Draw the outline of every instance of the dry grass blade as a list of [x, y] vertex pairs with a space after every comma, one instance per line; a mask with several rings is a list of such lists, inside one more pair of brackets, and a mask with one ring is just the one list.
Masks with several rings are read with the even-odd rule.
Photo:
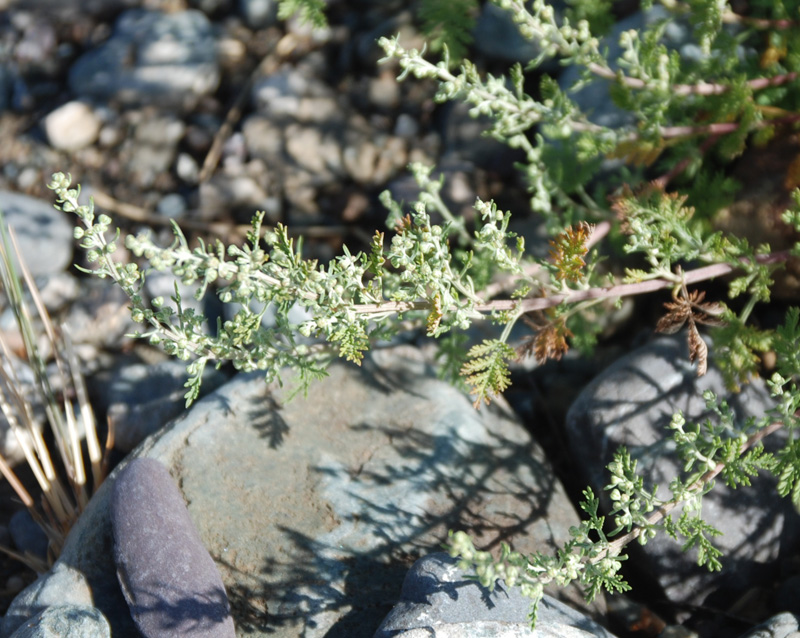
[[[7, 300], [14, 313], [25, 352], [34, 377], [34, 390], [44, 410], [65, 479], [60, 476], [29, 398], [12, 365], [13, 357], [7, 344], [0, 337], [0, 346], [6, 365], [0, 365], [0, 408], [17, 438], [27, 461], [42, 492], [42, 515], [37, 511], [33, 498], [26, 492], [16, 491], [35, 520], [46, 533], [50, 541], [49, 559], [58, 554], [67, 533], [89, 501], [88, 484], [82, 448], [84, 435], [92, 470], [92, 487], [96, 490], [104, 477], [103, 456], [97, 436], [95, 420], [70, 340], [63, 330], [57, 331], [53, 325], [31, 273], [24, 263], [12, 231], [7, 231], [0, 216], [0, 277]], [[62, 393], [60, 400], [54, 392], [40, 342], [54, 359], [56, 372], [55, 382]], [[47, 341], [41, 342], [25, 299], [25, 290], [29, 293]], [[16, 490], [18, 486], [24, 490], [11, 469], [2, 459], [0, 470]], [[38, 570], [41, 566], [31, 557], [0, 548]], [[70, 398], [73, 393], [77, 400], [77, 410]]]

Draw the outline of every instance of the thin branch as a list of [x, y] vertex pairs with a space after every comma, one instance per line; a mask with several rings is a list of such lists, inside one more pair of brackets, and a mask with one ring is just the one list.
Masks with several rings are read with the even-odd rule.
[[[564, 294], [520, 300], [498, 300], [474, 306], [475, 311], [481, 313], [516, 311], [524, 313], [550, 308], [563, 303], [576, 303], [581, 301], [632, 296], [648, 293], [673, 287], [678, 283], [676, 280], [660, 278], [641, 282], [580, 290]], [[375, 304], [358, 304], [353, 307], [358, 314], [402, 313], [417, 310], [431, 310], [431, 303], [420, 300], [411, 302], [387, 302]], [[735, 266], [725, 263], [710, 265], [685, 272], [682, 282], [690, 284], [726, 275], [736, 270]], [[776, 263], [786, 261], [790, 256], [789, 250], [756, 256], [757, 261], [762, 264]]]
[[[691, 95], [707, 96], [724, 94], [731, 90], [732, 86], [720, 83], [710, 83], [702, 81], [697, 84], [672, 84], [669, 92], [674, 95], [683, 97]], [[645, 80], [627, 76], [606, 66], [594, 62], [588, 64], [587, 68], [594, 74], [602, 78], [618, 82], [631, 89], [648, 89], [649, 83]], [[782, 85], [794, 81], [800, 75], [797, 71], [766, 78], [758, 78], [747, 81], [745, 85], [755, 91]]]

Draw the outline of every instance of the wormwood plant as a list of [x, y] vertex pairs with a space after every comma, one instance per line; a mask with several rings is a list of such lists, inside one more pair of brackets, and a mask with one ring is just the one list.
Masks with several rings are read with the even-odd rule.
[[[571, 345], [590, 347], [595, 337], [597, 308], [629, 296], [661, 290], [673, 291], [657, 330], [668, 333], [684, 331], [699, 375], [707, 370], [709, 351], [700, 329], [712, 331], [715, 359], [732, 386], [745, 382], [758, 372], [761, 352], [775, 351], [778, 362], [769, 383], [777, 405], [762, 419], [739, 425], [728, 406], [709, 393], [705, 398], [715, 418], [696, 425], [675, 414], [670, 427], [685, 470], [669, 484], [671, 497], [658, 499], [655, 486], [646, 485], [629, 453], [621, 448], [608, 468], [611, 512], [601, 516], [598, 497], [587, 488], [581, 508], [587, 516], [556, 555], [521, 556], [504, 546], [498, 558], [476, 550], [466, 533], [452, 533], [449, 548], [490, 587], [500, 576], [533, 598], [532, 622], [545, 585], [580, 580], [592, 598], [602, 588], [617, 592], [628, 588], [620, 572], [628, 542], [643, 543], [663, 531], [697, 553], [699, 563], [713, 570], [721, 568], [719, 552], [710, 540], [720, 532], [701, 517], [702, 498], [719, 478], [737, 488], [761, 470], [776, 474], [779, 492], [800, 507], [800, 446], [798, 442], [800, 310], [793, 308], [775, 332], [749, 324], [755, 304], [769, 301], [774, 271], [800, 247], [781, 253], [711, 229], [707, 219], [721, 204], [715, 192], [731, 192], [730, 180], [714, 168], [739, 155], [745, 147], [786, 133], [798, 119], [800, 55], [796, 2], [751, 3], [751, 15], [736, 15], [725, 2], [665, 2], [670, 14], [644, 30], [621, 33], [619, 59], [609, 59], [596, 31], [612, 22], [606, 2], [579, 3], [562, 19], [544, 1], [496, 0], [510, 13], [523, 35], [540, 44], [541, 56], [503, 77], [483, 76], [469, 60], [453, 71], [447, 51], [436, 64], [392, 37], [380, 40], [388, 59], [400, 65], [402, 79], [410, 75], [438, 82], [437, 100], [462, 99], [488, 121], [488, 134], [525, 154], [520, 168], [531, 192], [531, 209], [544, 216], [551, 231], [548, 256], [539, 259], [525, 251], [524, 241], [509, 230], [510, 214], [489, 201], [476, 200], [477, 223], [468, 225], [447, 210], [430, 167], [414, 164], [410, 168], [420, 187], [420, 198], [406, 207], [383, 193], [391, 231], [376, 231], [368, 251], [344, 253], [325, 265], [304, 258], [285, 227], [264, 228], [258, 212], [244, 246], [201, 243], [193, 248], [176, 225], [174, 243], [162, 248], [145, 235], [126, 237], [126, 246], [148, 266], [114, 260], [120, 235], [106, 215], [96, 215], [92, 202], [82, 204], [69, 176], [55, 174], [51, 185], [61, 209], [79, 216], [77, 235], [97, 276], [112, 278], [130, 296], [132, 317], [144, 326], [139, 335], [189, 363], [187, 403], [196, 398], [203, 367], [229, 361], [240, 370], [262, 370], [268, 381], [279, 379], [282, 367], [292, 368], [305, 386], [324, 374], [325, 366], [337, 355], [358, 364], [372, 344], [402, 331], [419, 330], [441, 340], [442, 367], [469, 383], [477, 407], [509, 387], [509, 361], [521, 355], [558, 359]], [[185, 284], [199, 284], [198, 297], [212, 288], [223, 302], [237, 304], [236, 315], [208, 330], [203, 318], [181, 304], [180, 296], [147, 302], [141, 292], [148, 269], [169, 270]], [[609, 82], [614, 103], [629, 115], [628, 123], [615, 128], [596, 124], [572, 99], [571, 90], [592, 80]], [[672, 20], [692, 31], [701, 57], [686, 59], [662, 45], [662, 34]], [[622, 252], [639, 263], [625, 270], [601, 261], [600, 241], [610, 230], [619, 236]], [[538, 66], [550, 57], [580, 69], [576, 87], [562, 88]], [[471, 323], [484, 320], [499, 324], [498, 336], [467, 348], [458, 347]], [[725, 275], [730, 300], [711, 298], [697, 284]], [[765, 453], [761, 440], [781, 427], [790, 431], [785, 446], [774, 454]], [[800, 232], [800, 192], [795, 192], [795, 205], [781, 216], [788, 232]], [[531, 335], [520, 345], [510, 343], [511, 328], [522, 320], [531, 327]], [[622, 160], [623, 168], [596, 176], [605, 160]], [[309, 319], [294, 325], [288, 311], [302, 305]], [[275, 309], [275, 325], [264, 328], [261, 318], [269, 305]], [[307, 5], [286, 0], [282, 6]]]

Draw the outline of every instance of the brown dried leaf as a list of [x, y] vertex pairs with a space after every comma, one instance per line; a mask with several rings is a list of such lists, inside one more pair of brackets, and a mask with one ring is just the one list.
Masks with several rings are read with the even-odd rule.
[[395, 226], [395, 230], [397, 234], [403, 234], [407, 230], [412, 228], [413, 224], [410, 214], [408, 214], [399, 220], [398, 220]]
[[688, 340], [689, 350], [689, 358], [691, 363], [697, 361], [697, 375], [702, 376], [706, 374], [708, 362], [708, 347], [700, 335], [698, 330], [694, 321], [690, 319], [689, 324]]
[[587, 243], [591, 236], [595, 226], [584, 221], [565, 230], [549, 242], [551, 260], [557, 269], [556, 279], [569, 281], [574, 283], [582, 281], [585, 276], [582, 270], [585, 265], [584, 257], [588, 251]]
[[526, 323], [538, 331], [528, 339], [517, 349], [518, 358], [522, 359], [533, 354], [539, 363], [543, 363], [549, 359], [559, 360], [570, 349], [566, 339], [573, 337], [573, 333], [569, 330], [563, 317], [557, 317], [551, 320], [543, 326], [538, 325], [524, 316]]
[[655, 331], [666, 334], [674, 334], [680, 330], [686, 321], [691, 315], [691, 309], [687, 302], [683, 298], [673, 302], [666, 302], [664, 305], [668, 312], [658, 322]]
[[695, 321], [702, 324], [709, 325], [724, 325], [725, 322], [716, 318], [721, 316], [726, 310], [725, 306], [718, 302], [703, 302], [705, 295], [705, 291], [697, 291], [695, 290], [690, 292], [688, 301], [692, 311]]

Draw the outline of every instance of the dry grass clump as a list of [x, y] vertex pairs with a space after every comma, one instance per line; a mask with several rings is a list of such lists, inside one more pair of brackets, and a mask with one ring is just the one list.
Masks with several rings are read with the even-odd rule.
[[[12, 230], [8, 229], [0, 216], [0, 280], [8, 305], [14, 313], [20, 338], [13, 348], [8, 337], [0, 334], [0, 408], [17, 439], [41, 491], [39, 505], [20, 481], [7, 461], [0, 454], [0, 469], [34, 519], [45, 532], [49, 540], [47, 562], [28, 553], [24, 555], [7, 548], [0, 548], [39, 572], [44, 572], [60, 553], [66, 535], [88, 503], [90, 496], [100, 486], [105, 474], [104, 455], [98, 440], [95, 420], [83, 379], [65, 326], [54, 327], [29, 270], [25, 265]], [[25, 358], [33, 371], [33, 389], [22, 383], [13, 364], [16, 354]], [[43, 406], [45, 419], [38, 418], [33, 405]], [[46, 361], [51, 356], [56, 373], [48, 372]], [[34, 316], [24, 293], [26, 289], [35, 309]], [[88, 471], [83, 447], [88, 457]], [[37, 316], [39, 329], [34, 327]]]

